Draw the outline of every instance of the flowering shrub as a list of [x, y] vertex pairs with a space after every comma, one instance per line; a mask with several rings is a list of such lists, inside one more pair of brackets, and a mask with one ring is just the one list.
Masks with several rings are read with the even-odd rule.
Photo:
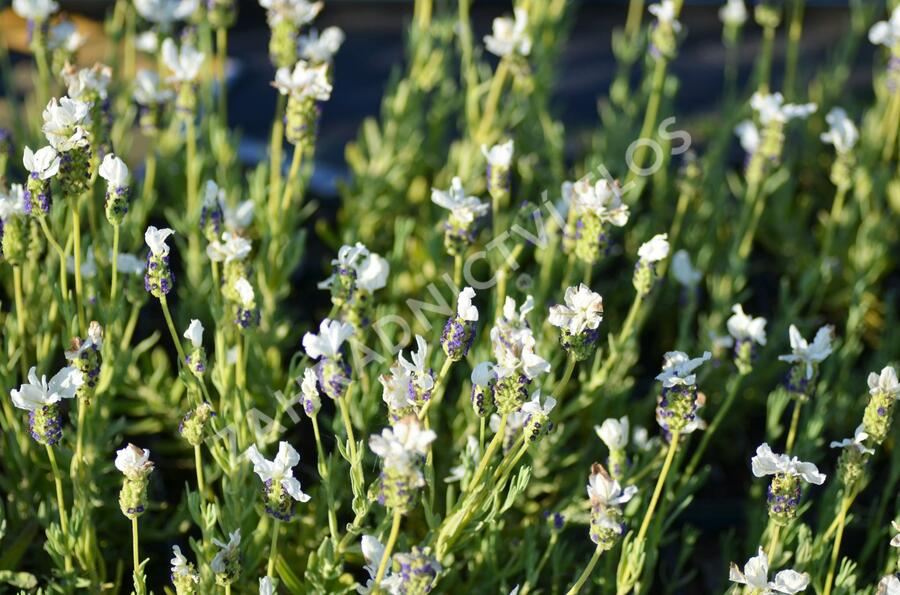
[[[472, 34], [468, 0], [450, 3], [416, 0], [404, 64], [385, 94], [380, 118], [367, 120], [345, 154], [350, 171], [337, 219], [326, 218], [308, 192], [322, 112], [336, 90], [333, 58], [345, 39], [341, 30], [311, 28], [323, 4], [306, 0], [260, 0], [268, 15], [276, 111], [267, 158], [247, 171], [236, 160], [236, 133], [225, 124], [227, 33], [238, 17], [234, 0], [118, 0], [106, 23], [108, 65], [78, 62], [84, 37], [51, 0], [13, 0], [13, 11], [27, 22], [35, 83], [0, 134], [0, 321], [3, 331], [0, 503], [0, 585], [27, 592], [240, 593], [607, 593], [898, 594], [900, 450], [892, 417], [900, 394], [897, 273], [900, 202], [900, 7], [887, 17], [881, 2], [855, 2], [829, 66], [801, 80], [798, 55], [804, 2], [760, 2], [750, 13], [742, 0], [728, 0], [721, 9], [726, 62], [724, 101], [695, 142], [670, 114], [678, 80], [668, 71], [686, 34], [679, 0], [631, 1], [626, 23], [612, 38], [618, 66], [592, 145], [572, 163], [564, 158], [564, 133], [550, 106], [558, 60], [575, 8], [566, 0], [518, 1], [481, 42]], [[335, 256], [316, 283], [331, 311], [317, 311], [295, 280], [315, 275], [305, 248], [312, 232]], [[874, 91], [857, 102], [842, 94], [864, 39], [876, 45]], [[745, 81], [735, 75], [743, 28], [764, 30], [755, 70]], [[789, 31], [781, 93], [775, 90], [773, 39]], [[730, 162], [729, 147], [743, 149], [743, 165]]]

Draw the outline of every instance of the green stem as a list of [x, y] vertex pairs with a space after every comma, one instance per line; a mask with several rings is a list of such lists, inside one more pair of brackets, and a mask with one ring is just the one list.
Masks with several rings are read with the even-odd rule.
[[770, 533], [769, 541], [766, 552], [770, 565], [774, 565], [774, 556], [776, 552], [780, 534], [781, 525], [774, 525]]
[[557, 399], [560, 399], [565, 389], [573, 374], [577, 361], [571, 353], [567, 359], [567, 364], [562, 378], [557, 383], [553, 391], [553, 393]]
[[166, 321], [178, 354], [179, 360], [178, 364], [176, 366], [176, 370], [186, 362], [186, 357], [177, 331], [172, 318], [168, 305], [166, 296], [162, 295], [159, 299]]
[[385, 545], [382, 557], [378, 567], [374, 582], [376, 593], [381, 591], [379, 586], [385, 574], [390, 557], [397, 540], [402, 519], [402, 515], [399, 509], [395, 509], [393, 513], [392, 525], [388, 540]]
[[508, 61], [505, 58], [500, 60], [494, 73], [486, 102], [484, 112], [479, 126], [477, 130], [476, 139], [483, 140], [485, 136], [491, 129], [498, 104], [509, 69]]
[[454, 284], [457, 288], [461, 287], [462, 278], [463, 262], [463, 258], [461, 254], [456, 254], [454, 257]]
[[26, 322], [26, 311], [24, 305], [22, 282], [22, 275], [21, 266], [13, 265], [14, 287], [16, 315], [16, 321], [18, 334], [21, 344], [20, 365], [23, 379], [27, 377], [28, 367], [27, 363]]
[[201, 448], [199, 444], [194, 445], [194, 454], [195, 464], [198, 486], [198, 490], [202, 498], [205, 494], [205, 486], [203, 473]]
[[131, 520], [132, 528], [132, 533], [133, 569], [134, 573], [137, 573], [140, 565], [139, 556], [139, 541], [138, 518], [134, 516]]
[[788, 31], [788, 43], [786, 53], [786, 58], [785, 77], [783, 87], [787, 100], [791, 100], [795, 97], [794, 89], [796, 81], [800, 42], [802, 34], [803, 17], [804, 7], [804, 0], [794, 0]]
[[269, 558], [267, 566], [267, 577], [272, 578], [274, 574], [275, 563], [277, 558], [278, 539], [278, 535], [280, 527], [280, 520], [275, 519], [273, 528], [269, 554]]
[[665, 460], [659, 476], [647, 510], [644, 517], [635, 542], [638, 543], [642, 542], [646, 536], [648, 530], [656, 507], [677, 449], [679, 438], [679, 432], [672, 432], [671, 439]]
[[425, 404], [420, 411], [418, 415], [419, 420], [426, 419], [428, 411], [432, 403], [438, 399], [443, 393], [443, 385], [446, 378], [453, 363], [452, 358], [446, 358], [432, 388], [431, 397]]
[[311, 417], [316, 444], [318, 460], [318, 469], [323, 485], [325, 486], [326, 498], [328, 506], [328, 515], [329, 529], [332, 541], [336, 546], [339, 541], [339, 533], [337, 525], [336, 509], [329, 474], [328, 467], [317, 421], [317, 416]]
[[65, 569], [68, 571], [72, 570], [72, 561], [71, 556], [68, 552], [68, 539], [69, 534], [68, 523], [68, 517], [66, 509], [62, 481], [55, 455], [53, 448], [49, 445], [45, 445], [48, 456], [50, 462], [55, 484], [61, 531], [66, 544], [66, 552], [64, 558]]
[[273, 221], [277, 218], [277, 202], [281, 181], [282, 151], [284, 128], [283, 120], [286, 101], [285, 95], [279, 94], [277, 100], [270, 141], [270, 163], [269, 196], [269, 214]]
[[113, 224], [113, 249], [111, 259], [112, 270], [110, 294], [110, 301], [114, 302], [116, 297], [117, 289], [118, 262], [118, 256], [120, 233], [120, 229], [118, 224]]
[[654, 127], [656, 126], [662, 94], [663, 85], [666, 76], [668, 60], [662, 57], [656, 59], [651, 88], [651, 92], [642, 126], [638, 140], [643, 141], [637, 145], [632, 162], [629, 166], [629, 172], [625, 187], [629, 188], [638, 175], [645, 175], [643, 168], [643, 163], [647, 148], [646, 141], [652, 140]]
[[829, 258], [831, 252], [835, 230], [838, 222], [842, 217], [842, 213], [846, 195], [849, 185], [847, 184], [841, 184], [837, 189], [828, 221], [826, 227], [821, 257], [823, 262]]
[[76, 450], [74, 460], [75, 466], [81, 465], [83, 454], [83, 439], [86, 417], [87, 404], [83, 400], [79, 400], [78, 407], [78, 422], [76, 433]]
[[[300, 169], [304, 152], [302, 147], [295, 144], [290, 168], [281, 203], [281, 213], [288, 214], [293, 192], [293, 187]], [[281, 221], [280, 217], [277, 221]]]
[[573, 586], [567, 591], [567, 595], [575, 595], [580, 592], [581, 589], [590, 577], [595, 566], [602, 554], [604, 550], [598, 546], [594, 552], [586, 567]]
[[477, 489], [479, 483], [487, 468], [494, 453], [503, 441], [508, 417], [508, 414], [502, 414], [499, 426], [487, 449], [482, 458], [474, 476], [469, 486], [469, 492]]
[[74, 255], [75, 298], [76, 310], [81, 334], [85, 335], [87, 331], [87, 327], [83, 307], [83, 283], [82, 274], [80, 218], [79, 203], [78, 199], [73, 199], [70, 203], [71, 207], [73, 239], [74, 243], [73, 249]]
[[838, 524], [831, 555], [828, 572], [826, 579], [823, 595], [830, 595], [832, 588], [844, 530], [846, 522], [847, 513], [852, 502], [852, 496], [847, 492], [842, 499], [839, 514], [837, 520]]
[[216, 29], [216, 47], [218, 55], [219, 92], [218, 99], [218, 108], [222, 124], [227, 126], [227, 98], [226, 75], [227, 51], [228, 32], [226, 28], [220, 27]]
[[786, 441], [785, 454], [790, 454], [793, 448], [796, 438], [799, 422], [801, 409], [803, 402], [799, 400], [796, 400], [789, 430]]

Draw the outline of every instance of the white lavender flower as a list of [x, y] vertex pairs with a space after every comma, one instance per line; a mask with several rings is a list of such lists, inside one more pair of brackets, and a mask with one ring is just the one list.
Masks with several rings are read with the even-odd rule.
[[810, 578], [806, 573], [799, 573], [793, 570], [783, 570], [777, 573], [772, 581], [768, 581], [769, 565], [768, 558], [762, 547], [759, 547], [757, 556], [750, 558], [742, 570], [732, 562], [729, 574], [729, 580], [735, 583], [745, 585], [754, 592], [763, 595], [772, 595], [777, 594], [792, 595], [803, 591], [807, 588]]
[[126, 447], [116, 451], [115, 466], [124, 476], [123, 483], [119, 496], [120, 509], [125, 516], [132, 519], [139, 517], [145, 511], [147, 503], [147, 489], [150, 474], [154, 469], [154, 465], [149, 459], [150, 453], [149, 449], [142, 449], [130, 443]]
[[252, 285], [245, 277], [241, 276], [236, 279], [234, 283], [234, 290], [238, 298], [234, 308], [234, 321], [238, 329], [245, 329], [259, 324], [260, 314], [256, 304], [255, 291]]
[[490, 205], [473, 196], [466, 196], [460, 177], [454, 177], [451, 182], [451, 187], [447, 190], [432, 189], [431, 199], [433, 203], [450, 211], [448, 219], [444, 226], [444, 243], [448, 253], [452, 255], [463, 254], [466, 248], [474, 242], [477, 234], [479, 221], [490, 210]]
[[803, 462], [796, 457], [791, 457], [785, 454], [775, 454], [766, 442], [757, 448], [756, 453], [751, 462], [752, 472], [757, 477], [773, 476], [767, 492], [767, 504], [770, 518], [779, 525], [785, 525], [795, 519], [800, 499], [801, 485], [800, 478], [810, 484], [821, 485], [827, 477], [819, 471], [813, 463]]
[[293, 468], [300, 462], [300, 457], [296, 450], [287, 442], [281, 441], [275, 458], [271, 461], [266, 459], [253, 444], [247, 451], [247, 456], [253, 464], [253, 470], [264, 483], [263, 494], [266, 512], [275, 518], [284, 521], [289, 521], [293, 517], [294, 509], [294, 501], [308, 502], [311, 497], [302, 491], [300, 482], [293, 476]]
[[167, 243], [167, 238], [174, 234], [174, 230], [168, 228], [158, 229], [154, 226], [149, 226], [145, 232], [145, 241], [150, 249], [147, 258], [147, 266], [145, 276], [145, 289], [155, 297], [160, 298], [169, 293], [174, 286], [174, 276], [169, 265], [169, 255], [170, 249]]
[[60, 50], [68, 57], [73, 56], [77, 51], [83, 47], [87, 40], [86, 36], [80, 33], [75, 24], [70, 20], [64, 18], [49, 28], [47, 43], [47, 48], [52, 51]]
[[344, 245], [339, 249], [337, 258], [332, 261], [333, 270], [330, 277], [318, 284], [318, 288], [330, 290], [332, 304], [341, 308], [343, 318], [358, 328], [367, 327], [373, 315], [373, 305], [371, 297], [374, 292], [386, 286], [390, 270], [389, 262], [379, 255], [371, 252], [361, 242], [354, 245]]
[[748, 12], [743, 0], [728, 0], [720, 9], [718, 13], [720, 21], [727, 27], [741, 27], [746, 21], [748, 17]]
[[21, 385], [19, 389], [11, 389], [10, 396], [14, 406], [29, 412], [29, 428], [31, 435], [36, 442], [50, 446], [57, 444], [62, 437], [62, 416], [59, 406], [63, 399], [70, 399], [75, 397], [84, 380], [82, 372], [74, 367], [65, 367], [60, 370], [48, 381], [45, 375], [38, 377], [36, 367], [31, 367], [28, 374], [28, 382]]
[[672, 259], [672, 274], [676, 281], [686, 289], [691, 290], [695, 289], [702, 278], [702, 273], [693, 267], [690, 256], [686, 250], [682, 249], [675, 252]]
[[484, 37], [484, 41], [487, 51], [501, 58], [515, 54], [522, 56], [529, 56], [532, 45], [532, 40], [528, 33], [528, 12], [523, 8], [515, 8], [514, 13], [514, 18], [503, 17], [494, 18], [492, 26], [492, 33]]
[[67, 97], [58, 99], [54, 98], [50, 100], [42, 115], [44, 123], [42, 129], [50, 145], [60, 153], [65, 153], [84, 146], [88, 143], [86, 127], [90, 125], [90, 104]]
[[481, 418], [487, 417], [493, 412], [494, 398], [494, 390], [495, 384], [498, 378], [495, 364], [488, 361], [477, 364], [473, 369], [470, 376], [471, 384], [471, 402], [476, 415]]
[[107, 183], [105, 199], [105, 211], [107, 219], [112, 225], [120, 225], [129, 208], [129, 185], [130, 177], [128, 168], [124, 161], [112, 153], [108, 153], [104, 157], [99, 168], [99, 174]]
[[[629, 209], [622, 201], [621, 190], [617, 182], [611, 182], [604, 178], [592, 184], [588, 178], [583, 178], [571, 185], [571, 211], [566, 232], [565, 246], [574, 252], [578, 258], [589, 264], [594, 263], [607, 252], [610, 242], [609, 234], [611, 227], [622, 227], [628, 222]], [[565, 185], [563, 195], [567, 194]]]
[[163, 62], [171, 73], [167, 81], [180, 85], [187, 84], [195, 83], [206, 56], [189, 43], [185, 43], [179, 48], [170, 37], [163, 41], [161, 49]]
[[308, 332], [304, 335], [302, 342], [305, 351], [311, 358], [319, 360], [315, 367], [320, 386], [325, 394], [334, 399], [340, 398], [345, 393], [350, 381], [350, 368], [345, 360], [342, 347], [345, 341], [353, 335], [355, 329], [352, 325], [329, 319], [325, 319], [320, 324], [319, 333], [315, 334]]
[[603, 319], [603, 301], [601, 296], [582, 283], [577, 287], [568, 287], [565, 293], [564, 304], [552, 305], [549, 312], [549, 319], [550, 324], [560, 329], [560, 343], [565, 350], [578, 360], [583, 360], [590, 356], [599, 337], [599, 326]]
[[800, 333], [796, 326], [792, 324], [789, 328], [789, 336], [792, 353], [779, 356], [779, 360], [794, 364], [788, 376], [787, 383], [788, 390], [799, 395], [808, 396], [814, 385], [813, 379], [818, 369], [818, 365], [830, 355], [832, 351], [833, 328], [829, 326], [823, 326], [818, 330], [812, 343], [808, 343]]
[[227, 231], [222, 233], [221, 241], [213, 241], [207, 246], [206, 253], [210, 260], [214, 262], [219, 262], [227, 264], [233, 261], [243, 261], [248, 257], [252, 249], [252, 244], [246, 237]]
[[62, 160], [56, 150], [51, 146], [46, 146], [34, 152], [26, 145], [23, 154], [23, 164], [29, 175], [24, 187], [23, 202], [24, 210], [26, 214], [40, 215], [49, 213], [51, 206], [52, 197], [50, 179], [58, 174]]
[[892, 521], [892, 527], [895, 533], [896, 533], [892, 539], [890, 543], [891, 547], [900, 548], [900, 522], [896, 521]]
[[893, 50], [900, 44], [900, 7], [895, 7], [892, 12], [889, 20], [876, 22], [870, 29], [868, 33], [868, 38], [871, 43], [875, 45], [882, 45]]
[[298, 99], [311, 99], [324, 102], [330, 98], [332, 87], [327, 75], [327, 64], [320, 64], [313, 66], [301, 59], [294, 65], [293, 69], [285, 68], [278, 68], [273, 85], [282, 95], [290, 95]]
[[241, 533], [239, 528], [229, 534], [229, 540], [224, 542], [212, 537], [212, 543], [220, 549], [213, 558], [210, 564], [210, 569], [215, 573], [216, 583], [220, 585], [228, 585], [235, 581], [240, 573], [240, 552], [239, 548], [241, 540]]
[[259, 595], [276, 595], [276, 591], [274, 583], [270, 577], [266, 576], [259, 579]]
[[488, 192], [493, 198], [500, 200], [508, 195], [510, 190], [510, 169], [514, 147], [512, 139], [504, 143], [497, 144], [489, 148], [483, 144], [481, 150], [487, 162], [486, 171], [487, 188]]
[[625, 531], [624, 517], [621, 507], [632, 499], [637, 492], [637, 487], [629, 486], [623, 489], [621, 485], [616, 479], [612, 478], [603, 466], [595, 463], [591, 469], [587, 491], [591, 507], [590, 524], [589, 534], [592, 541], [605, 551], [611, 549]]
[[421, 468], [431, 444], [436, 438], [436, 434], [431, 430], [423, 429], [415, 416], [398, 421], [392, 428], [385, 428], [380, 435], [370, 436], [369, 443], [370, 450], [382, 460], [382, 470], [378, 490], [378, 500], [382, 505], [402, 513], [408, 512], [414, 504], [418, 489], [426, 484]]
[[656, 268], [658, 263], [668, 256], [670, 248], [667, 238], [667, 234], [658, 234], [640, 246], [638, 252], [639, 260], [636, 264], [633, 276], [633, 285], [640, 296], [644, 296], [649, 293], [658, 276]]
[[746, 374], [751, 371], [756, 354], [757, 346], [764, 346], [766, 342], [766, 334], [765, 327], [767, 322], [764, 318], [748, 316], [744, 311], [741, 304], [737, 304], [732, 307], [733, 315], [727, 320], [726, 325], [729, 333], [734, 340], [734, 357], [735, 365], [742, 374]]
[[390, 368], [390, 374], [382, 375], [379, 379], [383, 387], [383, 400], [387, 404], [392, 420], [397, 421], [404, 417], [417, 413], [431, 397], [431, 392], [434, 385], [434, 378], [431, 369], [426, 367], [428, 345], [423, 337], [416, 335], [417, 351], [410, 354], [412, 363], [404, 357], [402, 349], [398, 355], [398, 362]]
[[595, 425], [593, 429], [606, 446], [609, 452], [607, 460], [607, 465], [612, 478], [618, 479], [624, 476], [628, 464], [626, 450], [629, 440], [630, 425], [627, 415], [618, 419], [614, 418], [608, 418], [600, 425]]
[[107, 98], [108, 94], [108, 88], [112, 79], [112, 69], [106, 65], [98, 63], [89, 68], [78, 68], [69, 63], [62, 71], [61, 75], [67, 86], [67, 93], [70, 98], [95, 105]]
[[648, 6], [648, 11], [657, 18], [657, 27], [669, 27], [676, 33], [681, 30], [681, 24], [676, 17], [676, 10], [674, 0], [662, 0], [657, 4], [652, 4]]
[[540, 390], [536, 390], [532, 395], [532, 399], [524, 403], [521, 408], [521, 412], [527, 416], [523, 426], [524, 435], [527, 442], [535, 442], [541, 437], [553, 430], [553, 424], [549, 418], [551, 412], [557, 403], [556, 398], [547, 395], [542, 404]]
[[59, 9], [59, 5], [53, 0], [13, 0], [12, 4], [12, 8], [15, 13], [22, 18], [35, 23], [43, 23], [53, 14]]
[[879, 373], [871, 372], [867, 379], [870, 397], [864, 413], [863, 424], [865, 430], [875, 444], [881, 444], [886, 438], [890, 430], [895, 404], [900, 396], [900, 385], [895, 368], [886, 365]]
[[870, 455], [875, 453], [874, 449], [867, 447], [866, 443], [869, 437], [869, 436], [865, 431], [863, 425], [859, 425], [854, 432], [853, 437], [843, 439], [839, 441], [832, 441], [829, 446], [832, 448], [839, 448], [841, 449], [850, 448], [854, 449], [860, 453]]
[[457, 300], [457, 310], [455, 315], [448, 319], [442, 332], [441, 343], [446, 355], [454, 361], [458, 361], [467, 355], [475, 336], [475, 323], [479, 318], [479, 313], [472, 300], [475, 296], [475, 291], [470, 287], [466, 287], [459, 294]]
[[662, 372], [655, 378], [662, 383], [663, 389], [659, 397], [656, 412], [657, 422], [666, 433], [676, 432], [686, 434], [705, 427], [704, 423], [697, 413], [699, 408], [705, 404], [705, 397], [697, 391], [695, 370], [711, 358], [711, 352], [705, 352], [701, 357], [691, 358], [680, 350], [665, 353]]
[[159, 27], [162, 32], [170, 32], [175, 22], [188, 20], [199, 8], [199, 0], [135, 0], [134, 5], [136, 10], [143, 18]]
[[310, 368], [305, 368], [301, 383], [301, 395], [304, 412], [308, 417], [312, 418], [316, 416], [321, 407], [321, 401], [317, 385], [317, 378], [314, 369]]
[[314, 64], [331, 64], [336, 54], [345, 40], [345, 36], [343, 31], [338, 27], [332, 26], [326, 28], [320, 33], [314, 28], [310, 29], [309, 33], [298, 38], [298, 52], [300, 57]]
[[186, 360], [185, 363], [192, 373], [199, 377], [205, 373], [206, 367], [206, 354], [203, 345], [203, 338], [204, 328], [201, 322], [196, 319], [191, 319], [190, 323], [183, 335], [184, 338], [188, 339], [191, 345], [191, 351], [185, 356]]
[[874, 595], [900, 595], [900, 579], [896, 574], [892, 574], [883, 577], [879, 582]]
[[785, 123], [794, 119], [802, 119], [806, 118], [816, 111], [817, 107], [815, 103], [798, 104], [784, 103], [784, 98], [780, 92], [772, 94], [758, 91], [751, 97], [750, 106], [756, 112], [760, 123], [765, 126], [773, 122]]
[[845, 110], [839, 107], [834, 107], [826, 116], [826, 121], [830, 127], [828, 131], [819, 135], [822, 142], [833, 145], [838, 154], [850, 153], [859, 139], [859, 133], [857, 128], [853, 121], [849, 118]]
[[172, 547], [173, 553], [173, 557], [170, 561], [171, 567], [171, 578], [172, 582], [175, 587], [176, 595], [193, 595], [196, 591], [196, 586], [200, 581], [200, 577], [193, 563], [189, 562], [177, 545]]

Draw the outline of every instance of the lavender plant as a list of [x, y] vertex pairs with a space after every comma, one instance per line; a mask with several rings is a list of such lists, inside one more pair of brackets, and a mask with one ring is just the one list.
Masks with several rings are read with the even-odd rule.
[[[515, 0], [480, 41], [474, 35], [471, 0], [415, 0], [403, 59], [386, 89], [379, 114], [366, 120], [345, 153], [349, 173], [336, 216], [311, 191], [321, 117], [333, 96], [354, 93], [339, 56], [345, 33], [311, 26], [327, 5], [306, 0], [259, 0], [267, 16], [271, 87], [276, 107], [263, 160], [250, 165], [237, 161], [239, 131], [227, 127], [228, 33], [240, 18], [231, 0], [117, 0], [105, 20], [100, 63], [83, 50], [89, 34], [50, 0], [15, 0], [0, 32], [0, 71], [11, 109], [0, 111], [0, 384], [0, 591], [47, 593], [517, 593], [696, 593], [900, 595], [900, 458], [894, 421], [900, 357], [898, 274], [900, 199], [900, 6], [852, 0], [827, 62], [800, 66], [805, 1], [725, 2], [720, 10], [725, 89], [710, 118], [680, 118], [679, 50], [691, 33], [681, 0], [631, 1], [611, 39], [616, 65], [610, 89], [598, 91], [599, 118], [587, 146], [563, 126], [555, 100], [561, 55], [580, 7], [564, 0]], [[737, 61], [755, 50], [743, 38], [755, 26], [763, 36], [748, 77]], [[27, 34], [27, 44], [8, 47], [7, 22]], [[13, 74], [8, 48], [29, 54]]]

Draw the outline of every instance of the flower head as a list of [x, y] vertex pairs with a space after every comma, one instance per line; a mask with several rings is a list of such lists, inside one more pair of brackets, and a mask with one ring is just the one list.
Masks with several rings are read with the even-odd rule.
[[344, 42], [345, 37], [344, 33], [339, 27], [331, 26], [323, 30], [321, 34], [314, 28], [310, 30], [308, 34], [300, 36], [298, 40], [298, 49], [300, 57], [314, 64], [330, 64], [333, 60], [334, 56]]
[[693, 288], [698, 285], [702, 277], [702, 273], [693, 267], [690, 256], [686, 250], [681, 249], [675, 252], [672, 259], [672, 274], [678, 283], [686, 288]]
[[582, 283], [577, 288], [571, 287], [566, 289], [564, 305], [555, 305], [550, 308], [549, 322], [554, 326], [566, 330], [575, 336], [587, 330], [593, 330], [598, 328], [603, 318], [603, 302], [601, 296]]
[[629, 439], [629, 420], [626, 415], [618, 419], [614, 418], [608, 418], [600, 425], [595, 425], [594, 430], [610, 451], [619, 451], [624, 450], [628, 443]]
[[492, 34], [484, 36], [484, 41], [487, 50], [497, 56], [502, 57], [518, 54], [522, 56], [529, 56], [533, 42], [527, 32], [528, 24], [528, 12], [522, 8], [515, 8], [514, 13], [514, 19], [509, 17], [498, 17], [493, 20], [492, 29]]
[[751, 98], [751, 106], [757, 113], [760, 123], [765, 126], [773, 122], [785, 123], [791, 120], [806, 118], [818, 109], [815, 103], [799, 104], [785, 104], [781, 93], [771, 94], [757, 91]]
[[628, 486], [623, 489], [619, 482], [611, 477], [601, 465], [595, 465], [589, 478], [587, 489], [588, 496], [592, 503], [606, 507], [623, 505], [632, 499], [638, 490], [636, 486]]
[[59, 5], [53, 0], [13, 0], [12, 5], [13, 11], [22, 18], [32, 22], [44, 22], [59, 9]]
[[171, 72], [168, 81], [176, 84], [191, 83], [196, 80], [206, 56], [189, 43], [183, 43], [180, 49], [170, 37], [163, 41], [161, 50], [163, 62]]
[[891, 366], [885, 366], [880, 373], [871, 372], [867, 379], [870, 394], [874, 396], [880, 393], [886, 394], [900, 399], [900, 383], [895, 369]]
[[779, 360], [792, 363], [805, 364], [806, 370], [805, 378], [808, 380], [812, 378], [814, 373], [814, 366], [827, 358], [832, 353], [832, 343], [833, 329], [829, 326], [823, 326], [817, 332], [811, 345], [807, 342], [793, 323], [789, 329], [789, 336], [792, 353], [779, 356]]
[[26, 145], [23, 155], [23, 164], [26, 169], [31, 175], [43, 180], [49, 179], [58, 173], [60, 164], [60, 158], [56, 150], [51, 146], [46, 146], [34, 152]]
[[867, 447], [866, 443], [869, 438], [868, 434], [864, 429], [864, 425], [859, 425], [854, 432], [854, 436], [851, 438], [847, 438], [840, 441], [832, 441], [830, 444], [830, 448], [855, 448], [859, 453], [871, 455], [875, 453], [874, 449]]
[[145, 232], [145, 241], [150, 249], [152, 255], [158, 257], [164, 257], [169, 255], [169, 247], [166, 242], [167, 238], [175, 233], [172, 229], [168, 228], [158, 229], [154, 226], [149, 226]]
[[99, 174], [112, 188], [123, 188], [128, 186], [130, 176], [128, 168], [123, 160], [109, 152], [104, 158], [99, 168]]
[[431, 200], [436, 204], [451, 211], [452, 216], [459, 225], [471, 225], [475, 220], [488, 212], [490, 206], [474, 196], [466, 196], [460, 177], [454, 177], [451, 182], [451, 188], [445, 191], [436, 189], [432, 190]]
[[648, 11], [656, 17], [659, 25], [664, 25], [670, 27], [676, 33], [681, 30], [681, 24], [677, 19], [676, 10], [674, 0], [661, 0], [660, 3], [648, 6]]
[[195, 568], [182, 553], [179, 546], [176, 545], [172, 547], [173, 553], [173, 557], [170, 561], [171, 567], [171, 577], [176, 589], [177, 595], [192, 593], [194, 592], [194, 585], [200, 583], [200, 577]]
[[314, 66], [300, 59], [292, 70], [287, 68], [278, 68], [273, 85], [283, 95], [290, 95], [297, 99], [309, 98], [320, 101], [327, 101], [331, 95], [332, 87], [327, 76], [328, 65], [324, 62]]
[[117, 451], [117, 455], [115, 461], [115, 467], [127, 478], [136, 480], [147, 476], [154, 468], [154, 464], [149, 459], [150, 453], [149, 449], [142, 449], [130, 443], [126, 447]]
[[595, 216], [601, 223], [621, 227], [627, 223], [629, 216], [629, 207], [623, 203], [621, 190], [616, 182], [611, 182], [605, 178], [598, 180], [595, 184], [591, 184], [590, 179], [582, 178], [571, 186], [574, 206], [579, 213], [588, 212]]
[[667, 352], [664, 356], [664, 363], [662, 372], [656, 376], [657, 380], [661, 381], [664, 387], [672, 387], [680, 385], [692, 385], [696, 384], [696, 377], [693, 371], [711, 358], [711, 352], [705, 352], [702, 356], [695, 358], [691, 358], [683, 352], [677, 351]]
[[796, 457], [791, 457], [785, 454], [775, 454], [766, 442], [757, 448], [755, 456], [751, 459], [753, 475], [757, 477], [763, 477], [769, 475], [781, 474], [801, 477], [810, 484], [821, 485], [827, 477], [819, 471], [813, 463], [803, 462]]
[[766, 333], [765, 328], [767, 321], [761, 317], [751, 317], [744, 313], [742, 305], [737, 304], [732, 307], [733, 315], [727, 320], [726, 324], [729, 334], [737, 341], [751, 341], [761, 345], [766, 345]]
[[211, 261], [229, 263], [235, 261], [241, 261], [245, 260], [252, 250], [252, 244], [246, 237], [227, 231], [222, 233], [221, 240], [212, 242], [207, 246], [206, 252]]
[[489, 148], [484, 143], [481, 147], [482, 153], [490, 165], [494, 167], [509, 168], [512, 160], [514, 145], [512, 139], [504, 143], [494, 145]]
[[91, 107], [88, 103], [67, 97], [59, 99], [53, 98], [42, 113], [44, 123], [42, 129], [50, 145], [59, 152], [66, 152], [89, 143], [86, 128], [91, 122], [89, 112]]
[[314, 359], [319, 359], [323, 357], [332, 358], [340, 357], [342, 344], [354, 334], [353, 325], [325, 318], [320, 324], [319, 333], [315, 334], [308, 332], [304, 335], [302, 343], [307, 355]]
[[459, 294], [457, 302], [457, 316], [464, 321], [475, 322], [479, 320], [479, 314], [477, 308], [473, 303], [472, 300], [475, 296], [475, 291], [470, 287], [466, 287]]
[[739, 27], [745, 23], [748, 17], [748, 12], [743, 0], [727, 0], [725, 4], [720, 9], [718, 14], [720, 19], [726, 26]]
[[804, 591], [807, 587], [810, 579], [808, 575], [791, 570], [784, 570], [777, 573], [771, 583], [768, 579], [769, 565], [767, 555], [760, 546], [757, 556], [750, 558], [742, 570], [732, 563], [729, 575], [729, 580], [734, 583], [746, 585], [755, 592], [765, 595], [781, 594], [790, 595]]
[[238, 557], [241, 538], [241, 533], [239, 528], [229, 534], [229, 538], [227, 543], [212, 537], [212, 543], [220, 549], [211, 561], [210, 566], [211, 570], [217, 574], [226, 573], [228, 570], [228, 565]]
[[144, 107], [151, 107], [163, 104], [173, 99], [174, 95], [171, 90], [163, 87], [160, 84], [159, 76], [156, 71], [147, 69], [142, 69], [137, 72], [135, 78], [132, 96], [136, 103]]
[[194, 14], [199, 6], [198, 0], [135, 0], [135, 8], [144, 19], [159, 26], [163, 31], [169, 31], [175, 22], [186, 20]]
[[271, 461], [264, 458], [254, 444], [247, 450], [247, 455], [253, 464], [253, 470], [265, 484], [279, 484], [290, 497], [299, 502], [307, 502], [311, 497], [302, 491], [300, 482], [293, 475], [293, 468], [300, 462], [300, 457], [296, 450], [287, 442], [281, 441], [275, 458]]
[[859, 139], [859, 132], [852, 119], [849, 118], [845, 110], [839, 107], [834, 107], [826, 116], [826, 121], [830, 127], [828, 131], [821, 134], [820, 139], [825, 143], [833, 145], [838, 154], [843, 154], [851, 151]]
[[658, 262], [666, 258], [669, 253], [669, 244], [667, 240], [667, 234], [657, 234], [648, 241], [641, 245], [638, 251], [638, 255], [642, 262], [653, 263]]
[[35, 366], [30, 368], [28, 375], [28, 382], [10, 391], [10, 396], [15, 407], [28, 411], [36, 411], [46, 406], [58, 403], [65, 399], [71, 399], [76, 395], [78, 387], [83, 384], [83, 375], [81, 371], [73, 367], [65, 367], [60, 370], [48, 381], [45, 375], [38, 378]]
[[204, 328], [201, 322], [196, 319], [191, 319], [189, 326], [182, 336], [191, 342], [193, 349], [200, 349], [203, 345], [203, 338]]
[[895, 7], [891, 15], [889, 20], [876, 22], [870, 29], [868, 33], [869, 40], [872, 44], [879, 45], [883, 45], [891, 49], [895, 48], [900, 42], [900, 7]]

